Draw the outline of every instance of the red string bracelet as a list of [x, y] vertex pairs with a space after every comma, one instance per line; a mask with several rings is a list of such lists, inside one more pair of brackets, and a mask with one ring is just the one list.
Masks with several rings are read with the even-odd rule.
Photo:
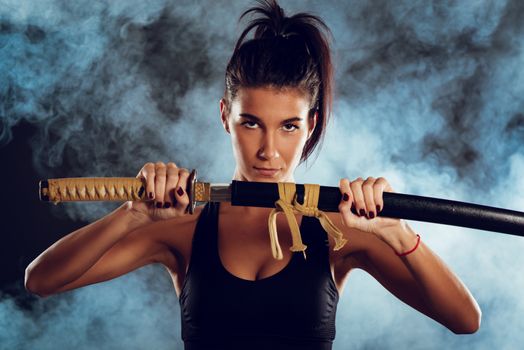
[[419, 245], [420, 241], [420, 236], [421, 235], [417, 234], [417, 242], [415, 246], [415, 247], [408, 251], [403, 253], [397, 253], [395, 252], [397, 256], [404, 256], [409, 254], [416, 250]]

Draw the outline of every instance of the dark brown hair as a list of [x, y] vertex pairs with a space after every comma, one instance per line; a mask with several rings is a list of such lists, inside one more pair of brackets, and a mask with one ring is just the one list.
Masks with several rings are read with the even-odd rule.
[[[260, 15], [251, 20], [238, 39], [233, 53], [226, 68], [224, 99], [226, 103], [226, 113], [229, 114], [231, 104], [241, 87], [270, 87], [282, 89], [295, 88], [310, 97], [309, 119], [313, 117], [315, 112], [318, 111], [317, 123], [312, 135], [306, 142], [300, 161], [305, 161], [323, 139], [327, 123], [332, 112], [333, 94], [333, 68], [329, 40], [332, 36], [331, 32], [323, 20], [316, 16], [308, 13], [299, 13], [287, 18], [282, 8], [277, 4], [276, 0], [258, 0], [259, 5], [246, 10], [240, 17], [239, 21], [250, 12]], [[246, 35], [255, 27], [254, 39], [243, 42]]]

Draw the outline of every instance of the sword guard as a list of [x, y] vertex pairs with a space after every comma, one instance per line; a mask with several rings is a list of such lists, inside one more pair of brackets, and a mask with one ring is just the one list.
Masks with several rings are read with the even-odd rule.
[[189, 197], [189, 203], [187, 207], [186, 208], [185, 213], [193, 214], [196, 205], [195, 196], [195, 184], [197, 180], [196, 177], [197, 173], [196, 169], [193, 169], [190, 174], [188, 178], [188, 185], [186, 190]]

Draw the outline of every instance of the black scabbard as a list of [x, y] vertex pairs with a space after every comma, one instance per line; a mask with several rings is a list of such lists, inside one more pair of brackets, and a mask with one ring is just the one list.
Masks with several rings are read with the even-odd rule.
[[[503, 233], [520, 236], [524, 236], [524, 212], [444, 199], [389, 192], [383, 192], [384, 207], [378, 216], [451, 225]], [[274, 208], [279, 196], [277, 183], [251, 182], [233, 180], [231, 184], [231, 204], [237, 206], [246, 206]], [[336, 212], [343, 197], [338, 187], [320, 186], [320, 193], [318, 207], [321, 211]], [[303, 203], [305, 189], [303, 184], [296, 184], [297, 202]], [[351, 212], [356, 213], [353, 208]]]

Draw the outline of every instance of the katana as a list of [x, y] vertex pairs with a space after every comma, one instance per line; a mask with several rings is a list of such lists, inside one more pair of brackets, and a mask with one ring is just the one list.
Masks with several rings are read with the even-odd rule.
[[[458, 201], [400, 193], [383, 192], [384, 207], [379, 216], [394, 218], [450, 225], [504, 233], [524, 237], [524, 212]], [[145, 193], [145, 179], [128, 177], [83, 177], [79, 178], [58, 178], [39, 181], [39, 200], [55, 203], [73, 201], [149, 201]], [[194, 168], [189, 175], [186, 191], [190, 201], [185, 213], [193, 214], [196, 206], [211, 202], [229, 202], [234, 206], [248, 206], [274, 208], [275, 202], [279, 200], [278, 183], [270, 182], [254, 182], [233, 180], [229, 183], [198, 182]], [[337, 212], [342, 196], [339, 187], [321, 186], [317, 209], [328, 212]], [[304, 203], [304, 184], [295, 184], [297, 202]], [[356, 214], [355, 208], [351, 211]]]

